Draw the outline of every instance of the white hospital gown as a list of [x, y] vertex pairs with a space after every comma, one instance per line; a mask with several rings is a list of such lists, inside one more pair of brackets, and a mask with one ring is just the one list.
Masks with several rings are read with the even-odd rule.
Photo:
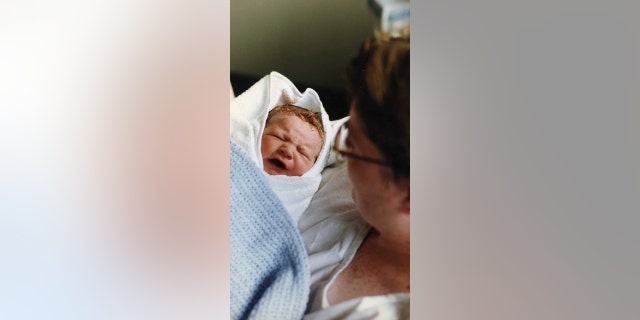
[[305, 320], [321, 319], [409, 319], [409, 293], [404, 293], [362, 297], [349, 300], [331, 306], [326, 298], [328, 289], [338, 275], [350, 262], [369, 231], [371, 227], [362, 220], [352, 199], [351, 187], [345, 167], [341, 166], [336, 168], [327, 168], [323, 174], [323, 179], [319, 189], [298, 224], [307, 250], [309, 254], [309, 262], [311, 277], [310, 299]]

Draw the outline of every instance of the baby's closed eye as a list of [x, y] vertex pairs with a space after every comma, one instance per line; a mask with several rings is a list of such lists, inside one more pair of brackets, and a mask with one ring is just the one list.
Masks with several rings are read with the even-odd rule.
[[284, 139], [281, 135], [273, 133], [267, 133], [266, 135], [277, 139], [280, 140], [284, 141]]
[[309, 153], [307, 149], [303, 148], [298, 148], [298, 152], [305, 158], [309, 160], [311, 159], [311, 156], [310, 158]]

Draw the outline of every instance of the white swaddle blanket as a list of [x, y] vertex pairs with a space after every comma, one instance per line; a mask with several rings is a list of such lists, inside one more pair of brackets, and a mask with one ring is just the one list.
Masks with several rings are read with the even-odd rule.
[[313, 167], [302, 176], [271, 175], [264, 173], [268, 182], [287, 210], [295, 223], [308, 206], [321, 181], [321, 173], [327, 162], [330, 154], [331, 124], [328, 116], [316, 92], [312, 89], [306, 89], [302, 94], [288, 78], [276, 72], [271, 72], [270, 74], [262, 78], [246, 91], [234, 99], [231, 103], [231, 121], [230, 126], [231, 140], [243, 148], [254, 162], [262, 169], [261, 140], [266, 119], [270, 110], [277, 106], [288, 104], [296, 105], [314, 112], [320, 112], [325, 130], [325, 140], [320, 153]]

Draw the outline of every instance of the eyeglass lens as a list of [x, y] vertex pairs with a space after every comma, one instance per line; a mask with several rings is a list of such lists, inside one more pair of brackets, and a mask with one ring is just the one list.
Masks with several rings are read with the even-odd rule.
[[337, 160], [342, 161], [346, 158], [345, 157], [340, 151], [346, 151], [347, 147], [346, 144], [346, 140], [348, 133], [348, 122], [345, 122], [340, 128], [336, 134], [335, 142], [334, 147], [337, 154], [336, 153]]

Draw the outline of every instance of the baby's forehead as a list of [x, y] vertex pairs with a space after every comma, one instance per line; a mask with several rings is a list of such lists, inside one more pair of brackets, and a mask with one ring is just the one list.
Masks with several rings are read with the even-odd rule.
[[[265, 128], [281, 128], [285, 129], [294, 128], [314, 133], [313, 137], [320, 141], [323, 141], [323, 135], [319, 132], [319, 128], [316, 127], [298, 116], [291, 114], [287, 114], [280, 117], [280, 115], [272, 117], [266, 125]], [[289, 120], [291, 121], [285, 121], [285, 119]]]

